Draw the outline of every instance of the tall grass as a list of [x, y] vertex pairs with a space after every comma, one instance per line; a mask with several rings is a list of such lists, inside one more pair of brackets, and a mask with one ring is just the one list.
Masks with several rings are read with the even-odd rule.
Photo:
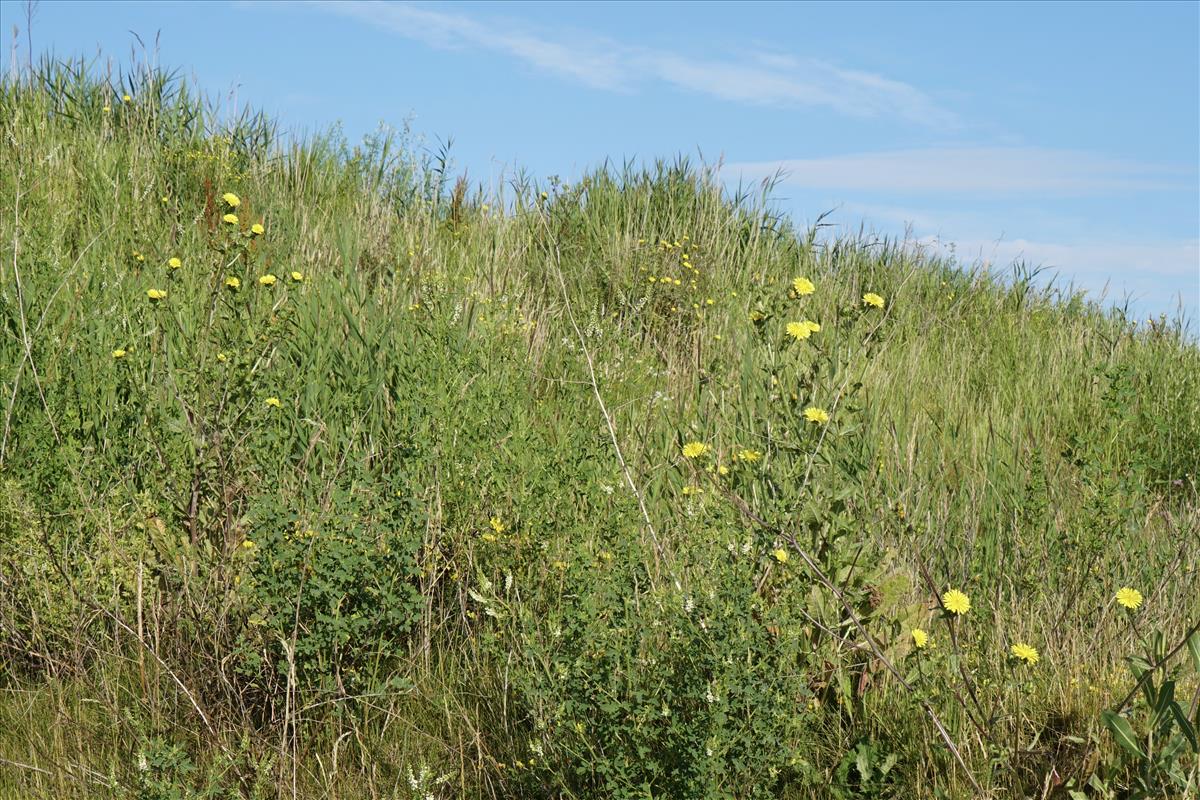
[[[1091, 798], [1198, 784], [1195, 751], [1175, 753], [1176, 784], [1124, 750], [1100, 714], [1112, 709], [1137, 722], [1157, 696], [1121, 701], [1134, 685], [1125, 659], [1146, 658], [1159, 686], [1187, 653], [1158, 660], [1200, 620], [1200, 352], [1178, 324], [1140, 325], [1083, 297], [963, 267], [902, 240], [799, 230], [760, 193], [728, 193], [706, 169], [683, 160], [600, 168], [572, 184], [517, 178], [486, 196], [394, 134], [352, 145], [333, 134], [285, 144], [261, 114], [222, 119], [178, 78], [149, 70], [106, 81], [82, 63], [47, 60], [0, 86], [0, 425], [0, 795], [15, 797], [829, 797], [1048, 797], [1069, 788]], [[937, 598], [952, 586], [971, 595], [972, 612], [956, 620]], [[1172, 685], [1183, 714], [1196, 717], [1195, 673]], [[1129, 614], [1112, 600], [1119, 586], [1138, 587], [1146, 602]], [[1012, 643], [1033, 643], [1042, 659], [1031, 667], [1007, 657]], [[803, 342], [783, 332], [801, 318], [822, 326]], [[810, 406], [832, 412], [828, 426], [805, 421]], [[930, 631], [935, 647], [914, 648], [912, 628]], [[680, 455], [688, 441], [708, 446], [696, 460]], [[810, 296], [790, 288], [801, 275], [817, 287]]]

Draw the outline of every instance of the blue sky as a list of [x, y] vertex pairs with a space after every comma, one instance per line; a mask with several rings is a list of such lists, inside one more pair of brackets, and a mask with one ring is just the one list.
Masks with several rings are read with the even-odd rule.
[[[1066, 281], [1118, 300], [1130, 293], [1140, 314], [1174, 311], [1181, 299], [1192, 319], [1200, 309], [1200, 3], [996, 4], [638, 4], [275, 2], [150, 3], [42, 2], [34, 13], [33, 51], [129, 60], [135, 30], [148, 44], [160, 32], [159, 62], [194, 76], [202, 88], [276, 113], [287, 127], [310, 131], [340, 120], [350, 137], [409, 121], [428, 146], [452, 136], [455, 165], [485, 184], [516, 168], [569, 179], [606, 160], [647, 159], [684, 153], [722, 163], [728, 180], [755, 180], [784, 169], [776, 200], [802, 222], [830, 209], [840, 225], [896, 234], [910, 226], [914, 237], [1002, 270], [1016, 258], [1057, 269]], [[2, 0], [3, 29], [25, 28], [23, 3]], [[26, 58], [23, 32], [17, 58]]]

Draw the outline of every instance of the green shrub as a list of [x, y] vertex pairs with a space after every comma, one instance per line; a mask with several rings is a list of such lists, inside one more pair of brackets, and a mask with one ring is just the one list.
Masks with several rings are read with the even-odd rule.
[[423, 608], [416, 581], [418, 551], [425, 525], [422, 513], [407, 493], [412, 487], [371, 479], [349, 480], [333, 489], [323, 506], [315, 502], [290, 509], [276, 496], [263, 496], [250, 508], [249, 536], [239, 544], [235, 559], [243, 562], [238, 599], [245, 611], [239, 646], [241, 671], [256, 678], [258, 691], [266, 698], [275, 697], [282, 686], [294, 685], [306, 698], [364, 694], [397, 687], [392, 680], [407, 649], [409, 635]]

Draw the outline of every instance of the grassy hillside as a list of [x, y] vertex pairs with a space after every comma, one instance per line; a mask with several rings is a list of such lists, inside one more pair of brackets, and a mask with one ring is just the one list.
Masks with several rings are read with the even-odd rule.
[[486, 196], [400, 135], [349, 145], [334, 135], [285, 144], [262, 116], [219, 121], [186, 85], [153, 72], [104, 81], [78, 65], [48, 63], [0, 86], [0, 796], [72, 798], [763, 798], [967, 798], [1185, 796], [1200, 786], [1193, 727], [1199, 727], [1200, 622], [1200, 350], [1169, 320], [1141, 326], [1077, 297], [959, 267], [901, 241], [799, 230], [758, 195], [733, 197], [687, 161], [595, 170], [576, 183], [514, 181]]

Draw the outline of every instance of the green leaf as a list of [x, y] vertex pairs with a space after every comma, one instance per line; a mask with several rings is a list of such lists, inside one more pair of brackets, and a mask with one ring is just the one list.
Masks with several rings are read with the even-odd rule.
[[1185, 738], [1188, 740], [1194, 752], [1200, 753], [1200, 746], [1198, 746], [1196, 732], [1192, 724], [1188, 719], [1181, 705], [1176, 701], [1170, 702], [1170, 709]]
[[1129, 656], [1127, 659], [1130, 665], [1131, 671], [1136, 679], [1140, 680], [1143, 674], [1151, 670], [1151, 665], [1143, 658], [1136, 656]]
[[1147, 758], [1139, 744], [1131, 726], [1127, 720], [1114, 712], [1105, 710], [1102, 714], [1102, 719], [1113, 735], [1119, 745], [1132, 755], [1143, 760]]
[[1169, 726], [1170, 714], [1170, 706], [1174, 702], [1174, 692], [1175, 682], [1169, 679], [1164, 681], [1159, 690], [1152, 706], [1154, 711], [1151, 727], [1156, 728], [1165, 720]]
[[861, 780], [865, 782], [870, 781], [872, 774], [870, 754], [868, 748], [860, 745], [856, 759], [856, 764]]
[[1200, 674], [1200, 629], [1191, 635], [1187, 641], [1187, 646], [1190, 653], [1193, 666], [1197, 673]]

